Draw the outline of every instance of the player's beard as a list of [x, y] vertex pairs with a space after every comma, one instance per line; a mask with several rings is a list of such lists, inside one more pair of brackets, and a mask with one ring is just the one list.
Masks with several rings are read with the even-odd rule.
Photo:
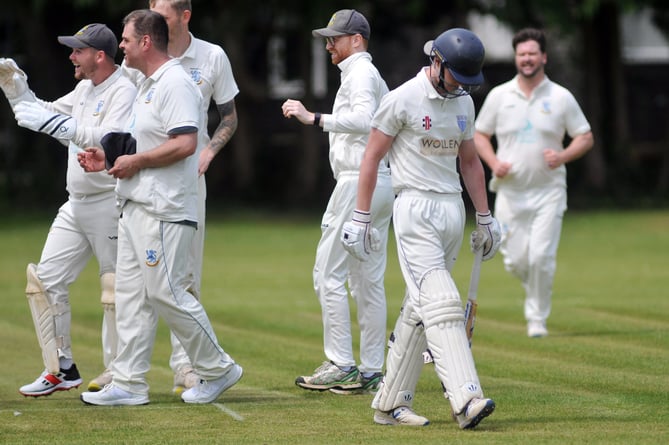
[[527, 70], [523, 69], [524, 67], [522, 66], [518, 67], [517, 72], [523, 77], [527, 79], [531, 79], [536, 77], [542, 73], [544, 68], [544, 64], [540, 62], [533, 66], [532, 70], [528, 72]]

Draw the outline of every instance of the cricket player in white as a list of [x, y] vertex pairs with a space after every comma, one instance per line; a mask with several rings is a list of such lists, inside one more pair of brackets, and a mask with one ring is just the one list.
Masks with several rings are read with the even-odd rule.
[[[311, 376], [297, 376], [296, 384], [305, 389], [343, 393], [375, 391], [381, 381], [386, 339], [386, 304], [384, 282], [388, 231], [394, 198], [387, 159], [380, 159], [377, 165], [378, 181], [371, 207], [376, 217], [373, 225], [377, 234], [378, 249], [363, 262], [348, 254], [339, 241], [341, 230], [353, 213], [358, 183], [359, 168], [369, 133], [372, 117], [388, 88], [372, 61], [372, 56], [366, 51], [371, 29], [364, 16], [353, 9], [335, 11], [327, 27], [312, 31], [313, 36], [324, 38], [333, 63], [341, 70], [341, 85], [337, 92], [331, 115], [308, 112], [300, 101], [289, 99], [282, 106], [282, 112], [287, 118], [295, 117], [303, 124], [319, 126], [329, 133], [331, 167], [337, 181], [322, 219], [320, 240], [317, 249], [313, 275], [314, 287], [322, 308], [324, 351], [327, 359]], [[360, 328], [360, 367], [356, 366], [351, 328], [351, 314], [348, 300], [347, 281], [351, 295], [357, 306], [358, 323]]]
[[[129, 124], [129, 131], [136, 140], [137, 153], [118, 157], [108, 173], [118, 178], [117, 189], [123, 212], [120, 221], [116, 289], [119, 338], [118, 354], [111, 367], [113, 381], [100, 392], [82, 392], [81, 400], [90, 405], [137, 405], [149, 403], [148, 386], [145, 376], [149, 369], [158, 316], [162, 316], [184, 347], [195, 370], [202, 380], [180, 395], [186, 403], [210, 403], [242, 377], [242, 368], [220, 347], [204, 308], [189, 288], [189, 257], [182, 252], [189, 250], [197, 225], [197, 143], [202, 140], [197, 133], [203, 130], [202, 96], [195, 85], [176, 60], [167, 55], [168, 31], [164, 18], [155, 11], [139, 10], [126, 15], [121, 45], [127, 65], [138, 69], [147, 77], [139, 89]], [[92, 149], [78, 156], [80, 163], [88, 170], [100, 170], [100, 150]]]
[[[492, 399], [484, 398], [465, 331], [463, 306], [456, 286], [450, 274], [461, 245], [465, 223], [465, 209], [461, 195], [462, 189], [456, 164], [458, 160], [463, 180], [476, 211], [477, 228], [471, 239], [471, 250], [483, 249], [483, 260], [492, 259], [499, 245], [500, 229], [488, 208], [483, 169], [473, 142], [474, 104], [467, 92], [484, 81], [480, 70], [484, 59], [484, 48], [477, 36], [468, 30], [456, 28], [447, 31], [425, 45], [424, 52], [430, 56], [431, 66], [422, 68], [417, 75], [385, 96], [375, 116], [361, 167], [355, 214], [366, 214], [370, 209], [379, 160], [389, 153], [393, 187], [397, 195], [394, 206], [393, 220], [401, 269], [407, 288], [402, 310], [392, 335], [386, 362], [386, 375], [372, 403], [375, 422], [380, 424], [418, 426], [427, 425], [430, 421], [412, 410], [415, 389], [423, 363], [422, 354], [426, 347], [432, 352], [436, 370], [460, 428], [473, 428], [496, 407]], [[344, 226], [342, 242], [352, 254], [364, 259], [372, 248], [369, 224], [355, 218]]]
[[[220, 46], [194, 37], [189, 31], [189, 24], [192, 14], [191, 0], [149, 0], [150, 9], [162, 15], [166, 20], [169, 31], [168, 53], [172, 58], [177, 59], [199, 89], [204, 99], [202, 103], [205, 120], [205, 131], [199, 133], [202, 140], [198, 145], [199, 156], [198, 173], [198, 228], [190, 251], [192, 268], [190, 289], [198, 299], [201, 291], [202, 266], [205, 236], [206, 196], [205, 174], [212, 160], [229, 141], [237, 129], [237, 115], [234, 98], [239, 92], [227, 54]], [[186, 353], [174, 334], [171, 334], [172, 352], [170, 359], [170, 366], [174, 372], [174, 393], [180, 395], [183, 390], [195, 386], [200, 380], [189, 361]], [[208, 109], [212, 99], [219, 113], [220, 121], [211, 138], [207, 131]], [[123, 64], [124, 73], [138, 86], [144, 78], [142, 73]]]
[[[547, 60], [545, 35], [538, 29], [523, 29], [513, 37], [517, 75], [509, 81], [492, 89], [486, 98], [476, 121], [475, 142], [480, 155], [492, 171], [491, 191], [496, 192], [495, 211], [503, 230], [502, 252], [506, 269], [521, 281], [526, 294], [524, 312], [527, 323], [527, 336], [542, 337], [548, 335], [546, 321], [550, 313], [557, 252], [564, 213], [567, 207], [566, 176], [565, 164], [581, 157], [592, 147], [594, 141], [589, 124], [574, 97], [569, 91], [548, 79], [544, 70]], [[492, 148], [491, 137], [495, 133], [497, 141], [497, 152]], [[563, 147], [565, 132], [572, 140], [567, 147]]]
[[134, 85], [125, 78], [113, 60], [117, 50], [117, 40], [112, 31], [103, 24], [89, 24], [72, 36], [57, 37], [60, 43], [73, 49], [70, 58], [75, 68], [75, 78], [80, 80], [73, 91], [51, 103], [37, 99], [27, 84], [27, 78], [11, 59], [3, 59], [1, 68], [4, 73], [12, 73], [1, 84], [14, 108], [19, 125], [49, 134], [68, 147], [67, 191], [69, 200], [61, 206], [48, 234], [39, 263], [28, 265], [28, 284], [26, 290], [41, 346], [46, 369], [34, 382], [20, 388], [20, 393], [27, 396], [42, 396], [80, 386], [82, 381], [73, 359], [70, 334], [71, 310], [69, 299], [69, 288], [94, 254], [97, 259], [101, 278], [104, 313], [102, 333], [103, 361], [106, 368], [115, 356], [117, 344], [114, 303], [114, 277], [116, 265], [118, 210], [114, 189], [116, 180], [103, 173], [87, 174], [78, 165], [76, 154], [87, 146], [100, 146], [100, 139], [106, 133], [122, 129], [130, 112], [136, 92]]

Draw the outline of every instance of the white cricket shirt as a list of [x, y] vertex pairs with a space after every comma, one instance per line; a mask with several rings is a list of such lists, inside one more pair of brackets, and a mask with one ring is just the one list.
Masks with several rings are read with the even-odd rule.
[[[334, 101], [332, 114], [323, 114], [321, 118], [323, 125], [323, 130], [329, 132], [329, 142], [330, 146], [329, 157], [331, 167], [336, 179], [343, 172], [359, 172], [360, 166], [369, 135], [371, 121], [383, 97], [388, 91], [388, 87], [373, 64], [371, 55], [366, 52], [359, 52], [348, 57], [337, 65], [341, 72], [341, 82]], [[387, 172], [388, 168], [385, 161], [380, 161], [379, 172]]]
[[455, 98], [444, 98], [434, 89], [427, 76], [425, 67], [414, 77], [389, 93], [383, 99], [371, 125], [387, 135], [395, 137], [389, 153], [393, 187], [396, 193], [404, 189], [412, 189], [442, 193], [461, 193], [462, 189], [456, 163], [461, 141], [473, 138], [473, 128], [475, 111], [472, 99], [468, 95]]
[[546, 77], [534, 90], [528, 99], [518, 87], [518, 75], [512, 79], [492, 89], [486, 98], [476, 120], [476, 130], [489, 135], [496, 135], [497, 147], [496, 155], [499, 160], [509, 162], [512, 166], [509, 174], [503, 178], [494, 178], [491, 182], [491, 190], [496, 191], [500, 186], [520, 191], [538, 187], [566, 186], [566, 169], [564, 165], [552, 170], [545, 163], [543, 150], [549, 148], [559, 152], [564, 150], [563, 143], [565, 132], [572, 137], [590, 131], [590, 126], [573, 95], [565, 88], [551, 81]]
[[[163, 65], [140, 85], [127, 130], [137, 139], [137, 153], [149, 151], [167, 141], [170, 132], [183, 127], [193, 127], [202, 132], [202, 97], [198, 89], [180, 65], [179, 60], [171, 59]], [[166, 167], [142, 169], [131, 178], [118, 180], [117, 191], [119, 197], [141, 204], [145, 210], [160, 220], [174, 222], [187, 220], [197, 222], [197, 156], [191, 155]]]
[[[221, 105], [233, 100], [239, 92], [228, 56], [220, 46], [211, 43], [194, 37], [190, 32], [191, 42], [183, 55], [174, 59], [179, 61], [182, 67], [195, 83], [201, 92], [203, 99], [202, 104], [205, 118], [204, 127], [206, 131], [208, 120], [208, 109], [212, 99], [216, 105]], [[123, 70], [126, 76], [138, 86], [144, 78], [143, 74], [138, 70], [128, 67], [123, 63]], [[208, 131], [202, 132], [203, 142], [202, 148], [208, 144], [210, 139]]]
[[130, 114], [136, 93], [136, 87], [122, 75], [119, 67], [115, 72], [103, 82], [96, 86], [88, 79], [80, 80], [73, 91], [51, 103], [38, 101], [48, 109], [74, 117], [77, 122], [77, 130], [68, 148], [68, 166], [66, 180], [66, 189], [70, 195], [81, 197], [114, 190], [116, 179], [104, 172], [87, 173], [82, 169], [77, 160], [77, 153], [79, 149], [94, 146], [101, 147], [100, 140], [106, 133], [114, 131], [122, 131]]

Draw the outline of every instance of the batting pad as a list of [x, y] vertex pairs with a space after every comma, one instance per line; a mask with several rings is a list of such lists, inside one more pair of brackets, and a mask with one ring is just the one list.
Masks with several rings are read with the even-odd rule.
[[42, 351], [43, 359], [47, 371], [51, 373], [56, 374], [60, 371], [55, 323], [50, 304], [47, 299], [41, 282], [37, 276], [36, 269], [36, 265], [31, 263], [27, 268], [27, 280], [26, 293], [39, 343]]
[[426, 348], [425, 334], [421, 322], [408, 299], [406, 298], [397, 321], [389, 343], [389, 349], [386, 362], [386, 373], [382, 384], [373, 402], [372, 407], [384, 411], [389, 411], [400, 406], [412, 407], [415, 390], [423, 365], [422, 355]]
[[102, 290], [101, 297], [101, 302], [104, 310], [102, 329], [102, 338], [103, 362], [106, 368], [109, 368], [111, 362], [116, 356], [118, 341], [118, 334], [116, 326], [115, 297], [115, 273], [105, 273], [100, 277]]
[[445, 395], [449, 399], [454, 413], [460, 413], [473, 397], [483, 397], [464, 325], [464, 313], [458, 291], [448, 271], [441, 269], [430, 271], [424, 278], [420, 290], [420, 297], [422, 316], [428, 345], [433, 357], [436, 371], [445, 388]]

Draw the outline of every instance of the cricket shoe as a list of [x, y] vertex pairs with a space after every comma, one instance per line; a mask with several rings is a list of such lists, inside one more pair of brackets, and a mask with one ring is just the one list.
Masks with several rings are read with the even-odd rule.
[[374, 422], [378, 424], [385, 425], [424, 426], [429, 425], [429, 420], [426, 418], [415, 413], [411, 408], [405, 406], [401, 406], [389, 411], [376, 410], [374, 416]]
[[455, 420], [458, 422], [460, 429], [471, 429], [478, 425], [480, 421], [491, 414], [495, 408], [495, 404], [493, 400], [485, 398], [472, 398], [467, 405], [463, 412], [455, 416]]
[[201, 404], [210, 403], [217, 399], [221, 394], [239, 381], [243, 374], [243, 370], [241, 366], [234, 363], [230, 370], [226, 372], [223, 376], [217, 379], [209, 380], [200, 379], [197, 385], [184, 391], [181, 395], [181, 399], [186, 403], [192, 403]]
[[36, 397], [49, 395], [56, 391], [63, 391], [78, 387], [83, 381], [74, 363], [69, 369], [62, 369], [56, 374], [51, 374], [45, 370], [33, 383], [21, 387], [19, 391], [22, 395]]
[[174, 385], [172, 390], [175, 395], [180, 396], [186, 390], [194, 387], [199, 384], [201, 379], [200, 377], [191, 366], [187, 365], [178, 369], [174, 376]]
[[351, 370], [345, 371], [340, 368], [331, 361], [325, 361], [321, 366], [314, 371], [313, 375], [309, 376], [301, 376], [296, 378], [295, 383], [298, 386], [305, 389], [323, 391], [335, 388], [343, 390], [347, 389], [355, 389], [360, 387], [360, 383], [358, 379], [359, 372], [357, 367], [351, 367]]
[[101, 390], [108, 384], [112, 383], [112, 374], [110, 369], [105, 369], [105, 371], [95, 378], [90, 381], [87, 387], [89, 392], [96, 392]]
[[126, 391], [116, 386], [112, 383], [105, 386], [102, 390], [95, 392], [83, 392], [79, 398], [86, 404], [100, 406], [118, 406], [141, 405], [145, 405], [149, 403], [149, 399], [147, 394], [139, 394]]
[[527, 333], [528, 337], [535, 338], [539, 338], [548, 336], [548, 331], [543, 321], [529, 321], [527, 327]]
[[343, 395], [362, 394], [375, 394], [378, 390], [384, 375], [380, 372], [374, 373], [367, 377], [364, 376], [364, 373], [360, 372], [356, 381], [356, 383], [349, 386], [337, 387], [330, 388], [330, 392]]

